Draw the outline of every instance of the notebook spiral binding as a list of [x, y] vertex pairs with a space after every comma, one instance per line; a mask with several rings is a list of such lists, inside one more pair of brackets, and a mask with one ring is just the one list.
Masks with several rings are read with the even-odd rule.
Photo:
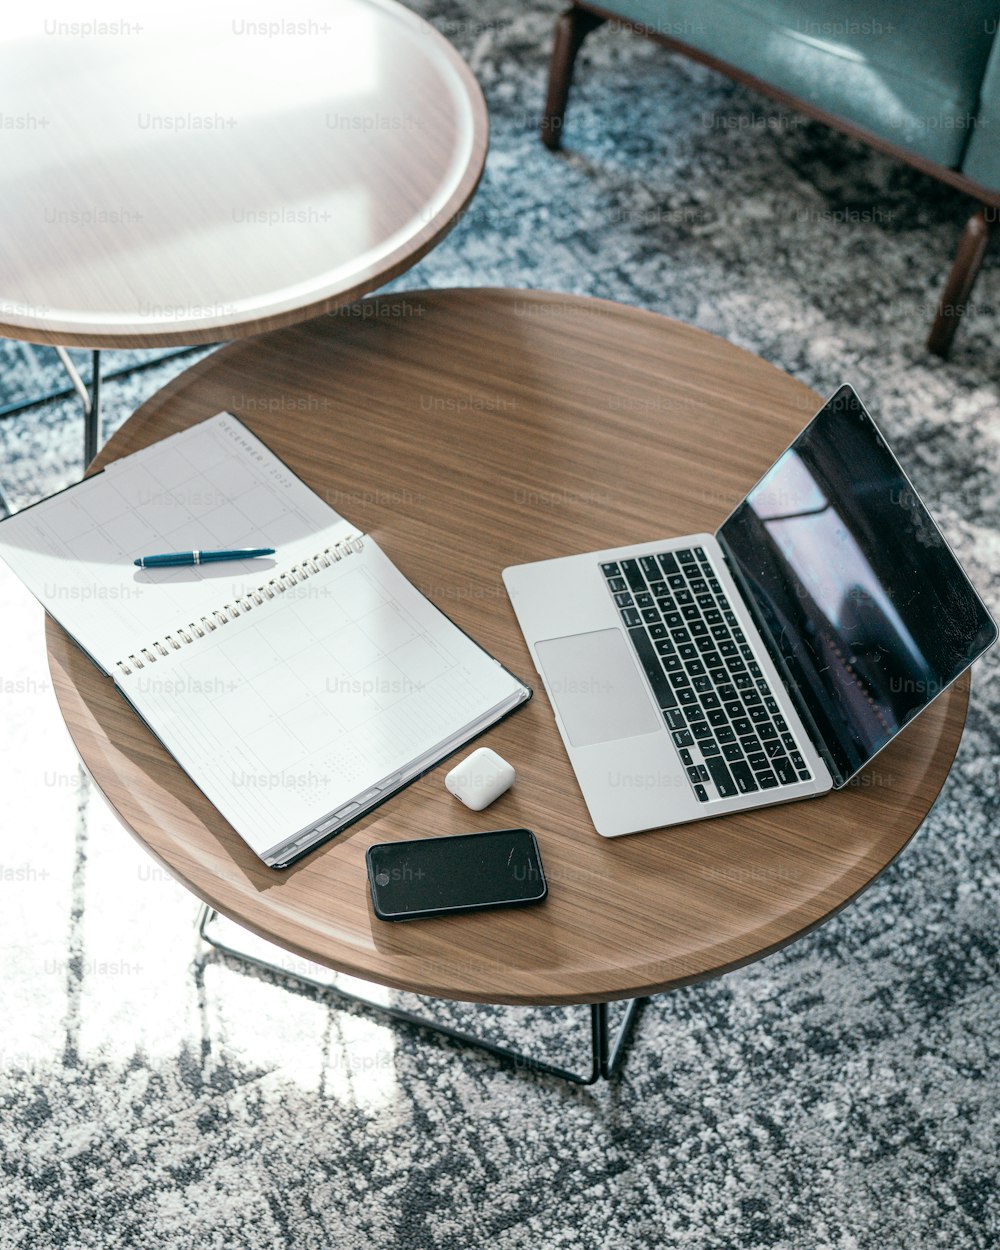
[[116, 662], [116, 667], [126, 676], [157, 662], [161, 656], [168, 656], [256, 607], [286, 593], [289, 588], [298, 584], [363, 548], [363, 538], [358, 534], [335, 544], [304, 560], [262, 585], [194, 622], [175, 629], [173, 633], [164, 635], [163, 641], [157, 640], [148, 648], [140, 648], [138, 652]]

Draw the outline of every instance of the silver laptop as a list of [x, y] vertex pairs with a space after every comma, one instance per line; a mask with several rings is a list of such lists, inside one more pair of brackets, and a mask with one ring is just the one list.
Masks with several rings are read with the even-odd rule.
[[702, 533], [512, 567], [503, 572], [504, 581], [597, 831], [608, 837], [809, 797], [843, 786], [997, 639], [997, 626], [854, 390], [841, 387], [714, 534]]

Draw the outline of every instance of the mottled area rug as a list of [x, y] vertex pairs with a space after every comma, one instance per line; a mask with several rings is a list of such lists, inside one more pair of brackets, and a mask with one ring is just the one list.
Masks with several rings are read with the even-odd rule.
[[[856, 904], [783, 952], [714, 982], [655, 999], [644, 1010], [622, 1078], [611, 1085], [578, 1090], [352, 1010], [206, 952], [194, 934], [195, 902], [131, 841], [81, 772], [49, 687], [39, 609], [2, 569], [0, 775], [5, 811], [0, 866], [0, 1248], [449, 1248], [689, 1247], [696, 1250], [988, 1250], [1000, 1241], [998, 1182], [1000, 701], [993, 658], [976, 671], [968, 728], [949, 782], [913, 845]], [[548, 154], [535, 138], [555, 6], [429, 1], [418, 6], [467, 56], [490, 102], [493, 141], [484, 183], [459, 228], [396, 286], [527, 285], [612, 298], [679, 317], [753, 350], [824, 393], [851, 380], [876, 413], [994, 610], [1000, 608], [1000, 411], [1000, 273], [990, 258], [949, 363], [928, 356], [922, 345], [967, 205], [957, 193], [629, 34], [604, 28], [588, 41], [578, 71], [562, 155]], [[77, 477], [83, 430], [76, 401], [61, 400], [0, 422], [0, 483], [18, 507]], [[450, 1018], [579, 1063], [587, 1012], [523, 1012], [455, 1006]], [[51, 352], [1, 343], [0, 402], [63, 383]], [[113, 428], [182, 364], [173, 361], [107, 384], [108, 425]], [[127, 367], [148, 355], [111, 353], [110, 367]]]

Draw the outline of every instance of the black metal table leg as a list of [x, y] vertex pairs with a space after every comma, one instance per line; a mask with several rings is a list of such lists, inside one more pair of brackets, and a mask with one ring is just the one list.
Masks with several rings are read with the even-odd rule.
[[207, 929], [217, 912], [202, 904], [197, 923], [199, 936], [208, 944], [223, 954], [260, 968], [331, 993], [345, 1001], [360, 1005], [385, 1017], [439, 1034], [463, 1045], [483, 1050], [524, 1070], [555, 1076], [577, 1085], [587, 1086], [616, 1075], [622, 1066], [631, 1030], [644, 999], [630, 1000], [613, 1045], [609, 1045], [608, 1003], [591, 1004], [591, 1068], [589, 1073], [581, 1074], [437, 1021], [400, 1008], [382, 1004], [305, 974], [289, 971], [266, 959], [238, 949], [214, 936]]
[[100, 393], [101, 373], [101, 350], [93, 350], [92, 355], [92, 374], [90, 388], [90, 403], [85, 412], [84, 463], [85, 469], [96, 456], [101, 444], [101, 397]]

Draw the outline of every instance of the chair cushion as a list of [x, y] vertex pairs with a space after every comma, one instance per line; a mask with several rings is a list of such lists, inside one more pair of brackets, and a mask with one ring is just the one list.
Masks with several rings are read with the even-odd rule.
[[963, 163], [963, 172], [971, 179], [993, 190], [1000, 191], [1000, 37], [994, 44], [982, 86], [980, 98], [980, 109], [975, 128], [971, 134]]
[[877, 6], [866, 0], [634, 0], [595, 0], [599, 7], [685, 43], [857, 125], [901, 147], [946, 166], [958, 167], [974, 122], [982, 80], [1000, 14], [998, 0], [880, 0]]

